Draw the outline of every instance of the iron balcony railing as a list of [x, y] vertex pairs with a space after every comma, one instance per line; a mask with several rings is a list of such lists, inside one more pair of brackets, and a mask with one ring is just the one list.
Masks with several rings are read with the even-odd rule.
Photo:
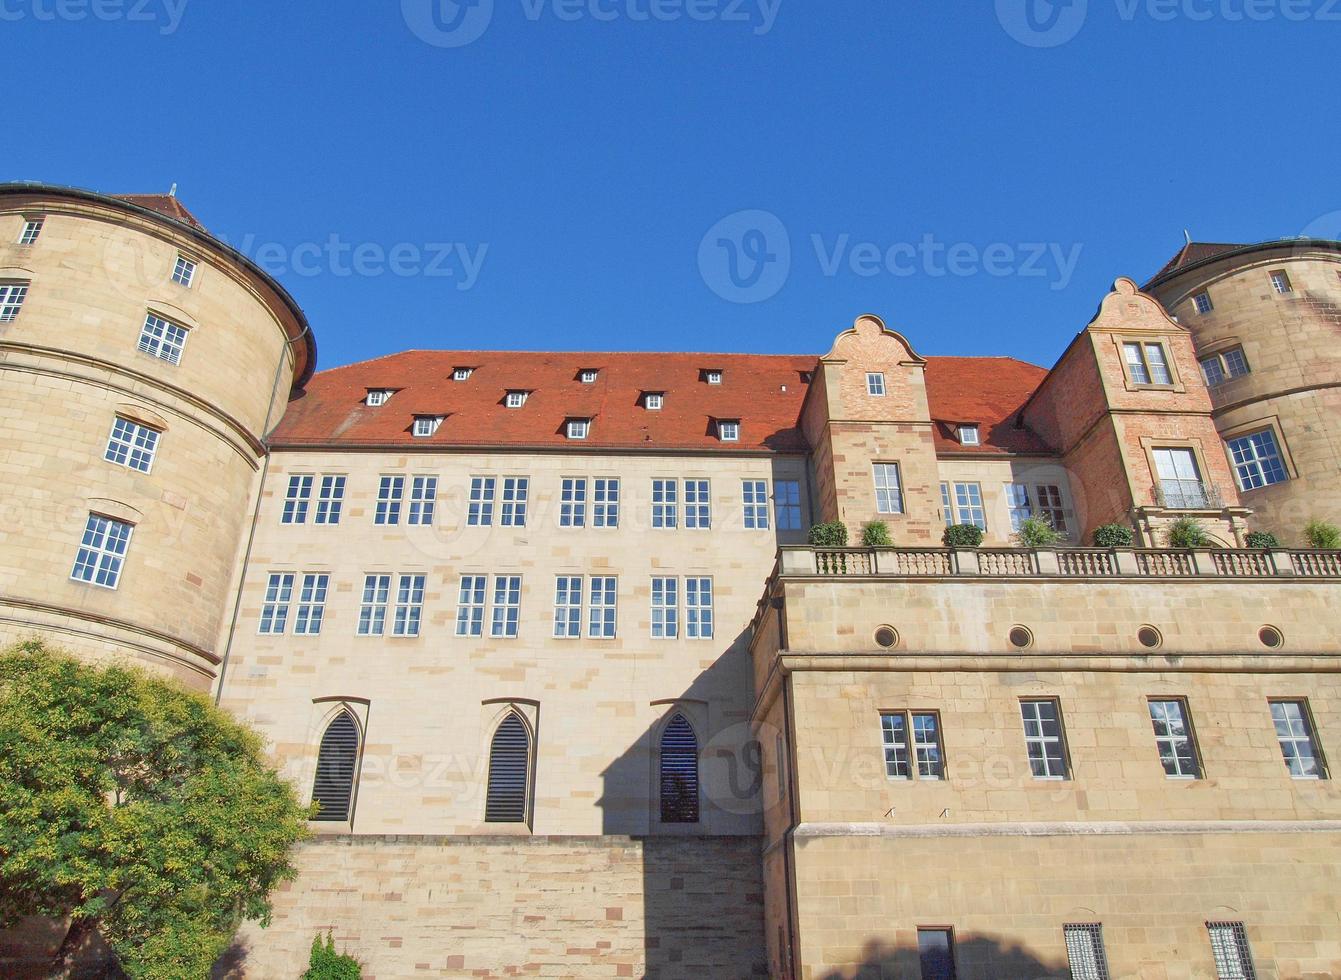
[[1162, 480], [1154, 487], [1153, 495], [1156, 506], [1174, 510], [1217, 510], [1223, 507], [1222, 499], [1216, 488], [1197, 480]]

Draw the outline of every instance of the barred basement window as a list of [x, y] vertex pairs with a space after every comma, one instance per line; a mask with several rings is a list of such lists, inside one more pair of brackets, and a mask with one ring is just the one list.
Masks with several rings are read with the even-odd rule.
[[1243, 922], [1207, 922], [1213, 955], [1219, 980], [1257, 980]]
[[1069, 924], [1064, 926], [1064, 934], [1072, 980], [1109, 980], [1109, 974], [1103, 942], [1101, 924], [1091, 923], [1089, 924]]
[[335, 717], [328, 726], [321, 741], [311, 800], [320, 808], [313, 820], [325, 822], [344, 822], [350, 819], [360, 738], [357, 723], [351, 713], [345, 710]]
[[663, 731], [660, 744], [660, 813], [662, 823], [699, 823], [699, 784], [697, 740], [692, 727], [682, 714], [676, 714]]
[[524, 823], [526, 819], [529, 782], [530, 743], [529, 733], [522, 719], [514, 712], [509, 712], [495, 731], [491, 744], [486, 802], [485, 822]]

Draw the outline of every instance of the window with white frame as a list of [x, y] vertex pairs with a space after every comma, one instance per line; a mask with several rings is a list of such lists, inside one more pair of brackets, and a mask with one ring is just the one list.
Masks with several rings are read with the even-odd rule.
[[645, 392], [643, 398], [643, 403], [646, 410], [653, 411], [659, 411], [663, 408], [664, 393], [658, 392]]
[[0, 322], [13, 322], [17, 317], [28, 292], [29, 282], [0, 282]]
[[456, 636], [482, 636], [487, 586], [487, 575], [466, 575], [461, 578], [458, 600]]
[[444, 416], [425, 416], [421, 415], [414, 418], [412, 429], [412, 435], [417, 438], [427, 438], [433, 436], [438, 430], [444, 420]]
[[44, 224], [44, 218], [39, 217], [25, 220], [18, 242], [22, 246], [29, 246], [35, 243], [39, 236]]
[[1213, 305], [1211, 298], [1206, 290], [1194, 295], [1193, 299], [1196, 312], [1200, 314], [1206, 314], [1212, 311]]
[[1218, 980], [1256, 980], [1256, 974], [1243, 922], [1206, 922]]
[[802, 519], [799, 481], [791, 480], [775, 480], [773, 486], [774, 514], [778, 530], [799, 530], [802, 526]]
[[369, 407], [380, 407], [390, 400], [395, 391], [388, 389], [367, 389], [366, 392], [365, 404]]
[[561, 482], [560, 527], [584, 527], [586, 523], [587, 483], [586, 478], [563, 478]]
[[980, 484], [973, 482], [942, 483], [942, 502], [945, 509], [947, 525], [956, 524], [972, 524], [985, 531], [987, 527]]
[[595, 384], [599, 373], [597, 369], [582, 369], [580, 372], [580, 382], [584, 384]]
[[1004, 487], [1012, 531], [1018, 532], [1024, 521], [1032, 516], [1032, 508], [1028, 485], [1019, 483], [1007, 483]]
[[979, 426], [975, 425], [961, 425], [957, 427], [957, 438], [961, 445], [968, 446], [976, 446], [980, 445], [980, 437]]
[[1189, 722], [1186, 702], [1181, 699], [1150, 699], [1149, 710], [1155, 734], [1159, 756], [1167, 776], [1171, 778], [1190, 779], [1201, 779], [1201, 769], [1193, 733]]
[[883, 373], [877, 372], [868, 372], [866, 375], [866, 383], [868, 395], [878, 397], [882, 397], [886, 395], [885, 377]]
[[407, 516], [407, 524], [413, 526], [428, 526], [433, 524], [435, 513], [437, 490], [437, 480], [436, 476], [418, 475], [412, 477], [410, 498]]
[[651, 636], [655, 639], [673, 639], [679, 636], [678, 619], [679, 602], [678, 597], [678, 577], [653, 577], [651, 583]]
[[300, 587], [298, 607], [294, 627], [294, 635], [319, 635], [321, 628], [329, 584], [329, 573], [305, 573]]
[[685, 479], [684, 484], [684, 526], [688, 529], [709, 529], [711, 525], [710, 485], [708, 480]]
[[346, 477], [342, 475], [322, 475], [319, 487], [314, 518], [314, 523], [318, 525], [338, 525], [341, 519], [343, 499], [346, 487]]
[[1321, 751], [1316, 740], [1307, 700], [1303, 699], [1269, 701], [1270, 710], [1278, 741], [1286, 766], [1291, 776], [1298, 779], [1326, 779], [1326, 772]]
[[183, 256], [177, 255], [172, 276], [172, 281], [186, 288], [191, 288], [197, 268], [197, 263]]
[[652, 528], [676, 528], [678, 520], [678, 481], [674, 479], [653, 479], [652, 484]]
[[588, 438], [590, 423], [590, 419], [569, 419], [566, 424], [566, 434], [568, 439], [573, 440], [584, 440]]
[[897, 463], [878, 463], [873, 463], [873, 473], [877, 512], [883, 514], [903, 514], [903, 504], [900, 469]]
[[1273, 288], [1277, 294], [1285, 295], [1293, 292], [1291, 281], [1287, 273], [1283, 270], [1278, 270], [1270, 272], [1270, 277]]
[[384, 636], [390, 593], [390, 574], [366, 574], [360, 608], [357, 634], [364, 636]]
[[720, 385], [723, 380], [723, 374], [721, 370], [715, 369], [709, 369], [704, 372], [706, 383], [713, 385]]
[[470, 367], [462, 366], [458, 366], [453, 369], [452, 377], [454, 381], [461, 382], [468, 380], [471, 376], [474, 369]]
[[619, 525], [620, 492], [620, 481], [616, 478], [596, 478], [594, 482], [593, 495], [593, 526], [599, 528], [613, 528]]
[[260, 634], [276, 635], [286, 633], [287, 623], [296, 573], [286, 572], [269, 573], [258, 628]]
[[1214, 387], [1226, 381], [1251, 373], [1242, 347], [1234, 347], [1211, 355], [1198, 360], [1205, 380], [1208, 386]]
[[1164, 347], [1160, 342], [1129, 342], [1123, 344], [1124, 353], [1132, 383], [1143, 385], [1171, 385], [1172, 379]]
[[148, 313], [138, 341], [138, 350], [167, 362], [175, 365], [180, 363], [187, 337], [187, 329], [153, 313]]
[[1038, 515], [1048, 521], [1054, 530], [1064, 534], [1069, 533], [1060, 485], [1039, 484], [1034, 487]]
[[385, 475], [380, 478], [379, 489], [375, 512], [375, 525], [399, 525], [405, 486], [405, 477], [395, 475]]
[[104, 456], [106, 461], [144, 473], [150, 473], [160, 435], [157, 430], [118, 416], [114, 421]]
[[589, 580], [589, 603], [588, 636], [592, 638], [612, 638], [616, 637], [617, 615], [617, 577], [592, 576]]
[[748, 529], [769, 530], [769, 510], [767, 481], [759, 480], [742, 480], [742, 486], [744, 527]]
[[717, 425], [719, 440], [723, 442], [734, 442], [739, 441], [740, 435], [740, 424], [739, 420], [718, 420]]
[[467, 526], [491, 526], [493, 519], [493, 514], [496, 492], [496, 478], [477, 476], [472, 478], [468, 503]]
[[1064, 929], [1064, 937], [1072, 980], [1109, 980], [1110, 976], [1102, 936], [1101, 923], [1087, 923], [1085, 924], [1065, 924]]
[[510, 409], [517, 409], [523, 407], [527, 399], [529, 392], [522, 390], [512, 390], [507, 392], [505, 402], [506, 407]]
[[1239, 488], [1246, 491], [1286, 481], [1288, 476], [1273, 430], [1268, 428], [1257, 432], [1229, 439], [1227, 443]]
[[501, 526], [520, 527], [526, 526], [529, 494], [529, 477], [504, 477], [503, 482], [503, 490], [500, 522]]
[[414, 637], [419, 635], [421, 624], [425, 590], [426, 575], [413, 573], [399, 575], [393, 624], [393, 636]]
[[556, 576], [556, 583], [554, 622], [554, 636], [558, 638], [580, 638], [582, 629], [583, 587], [584, 581], [581, 575], [575, 576]]
[[713, 580], [709, 577], [689, 577], [684, 580], [686, 627], [686, 634], [689, 639], [711, 639], [713, 635]]
[[133, 524], [90, 512], [88, 517], [71, 575], [74, 580], [109, 589], [117, 588], [133, 531]]
[[1058, 702], [1054, 699], [1021, 700], [1020, 705], [1027, 751], [1032, 773], [1035, 779], [1063, 780], [1068, 778], [1068, 771], [1063, 731]]
[[881, 724], [887, 776], [896, 779], [912, 779], [915, 773], [917, 779], [941, 780], [945, 778], [943, 754], [941, 747], [939, 717], [936, 712], [897, 711], [881, 713]]
[[497, 638], [513, 638], [518, 637], [521, 588], [521, 577], [513, 575], [495, 575], [492, 607], [491, 636]]
[[281, 524], [305, 524], [307, 519], [314, 480], [314, 476], [309, 474], [290, 475], [286, 492], [281, 519]]

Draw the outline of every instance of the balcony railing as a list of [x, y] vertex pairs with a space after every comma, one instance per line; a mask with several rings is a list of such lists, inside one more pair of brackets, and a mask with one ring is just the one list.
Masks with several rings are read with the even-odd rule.
[[1223, 501], [1216, 488], [1197, 480], [1162, 480], [1153, 488], [1153, 497], [1156, 506], [1173, 510], [1220, 510], [1223, 506]]

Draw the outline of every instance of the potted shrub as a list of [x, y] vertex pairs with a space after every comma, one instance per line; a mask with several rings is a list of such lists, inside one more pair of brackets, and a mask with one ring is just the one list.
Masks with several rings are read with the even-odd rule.
[[1247, 548], [1265, 550], [1274, 549], [1280, 546], [1277, 538], [1272, 532], [1259, 530], [1255, 530], [1248, 533], [1245, 538], [1245, 544]]
[[1201, 522], [1191, 517], [1181, 517], [1169, 524], [1166, 530], [1168, 547], [1175, 549], [1188, 549], [1206, 547], [1210, 545], [1210, 540]]
[[882, 521], [871, 521], [864, 526], [862, 536], [862, 544], [866, 547], [890, 547], [893, 543], [890, 536], [887, 524]]
[[848, 531], [846, 525], [839, 521], [834, 521], [812, 525], [808, 535], [808, 541], [812, 546], [823, 547], [846, 547], [848, 543]]
[[1319, 550], [1336, 550], [1341, 549], [1341, 530], [1336, 525], [1320, 520], [1312, 520], [1306, 525], [1304, 532], [1311, 548]]
[[1042, 516], [1031, 516], [1021, 521], [1020, 527], [1015, 536], [1021, 546], [1028, 548], [1043, 548], [1050, 547], [1063, 540], [1064, 536], [1055, 530], [1050, 520]]
[[1134, 540], [1134, 534], [1131, 528], [1123, 524], [1109, 523], [1097, 527], [1093, 533], [1093, 542], [1096, 547], [1103, 548], [1123, 548], [1130, 547]]
[[983, 530], [974, 524], [956, 524], [946, 528], [943, 539], [946, 546], [952, 548], [976, 548], [981, 545], [983, 538]]

